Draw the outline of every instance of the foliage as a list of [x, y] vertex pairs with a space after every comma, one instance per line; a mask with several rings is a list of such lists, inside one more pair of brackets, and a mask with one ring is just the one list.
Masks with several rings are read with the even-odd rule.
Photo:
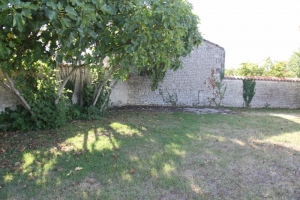
[[243, 96], [244, 102], [246, 107], [250, 107], [250, 104], [255, 94], [255, 88], [256, 84], [255, 80], [251, 79], [243, 79]]
[[[116, 0], [110, 1], [88, 1], [74, 0], [60, 1], [55, 0], [45, 1], [40, 1], [15, 1], [11, 3], [4, 1], [1, 7], [1, 48], [1, 69], [7, 71], [12, 71], [16, 69], [31, 69], [30, 64], [40, 60], [47, 62], [53, 67], [58, 63], [67, 62], [76, 65], [81, 61], [92, 68], [101, 68], [103, 58], [110, 57], [109, 63], [115, 68], [115, 75], [125, 78], [133, 68], [140, 69], [146, 67], [151, 75], [167, 69], [177, 69], [182, 65], [179, 57], [189, 55], [194, 45], [198, 45], [202, 39], [197, 27], [199, 20], [197, 16], [193, 14], [191, 4], [181, 0], [176, 0], [168, 4], [159, 0], [141, 1], [143, 0], [125, 1]], [[155, 75], [153, 81], [157, 80], [158, 75]], [[9, 60], [14, 57], [14, 61]]]
[[262, 76], [264, 73], [264, 68], [260, 67], [257, 64], [253, 63], [248, 62], [244, 63], [241, 63], [240, 74], [244, 76]]
[[[64, 88], [75, 69], [85, 66], [92, 70], [102, 71], [103, 76], [90, 88], [86, 88], [86, 98], [93, 92], [93, 100], [87, 98], [86, 103], [94, 107], [99, 102], [105, 103], [100, 106], [100, 110], [106, 107], [108, 100], [101, 100], [106, 90], [107, 83], [113, 77], [125, 80], [130, 72], [145, 69], [151, 80], [152, 89], [156, 89], [158, 82], [162, 80], [167, 69], [179, 69], [182, 64], [179, 58], [188, 55], [195, 45], [201, 44], [202, 38], [198, 30], [199, 18], [192, 13], [192, 5], [185, 1], [177, 0], [167, 3], [160, 0], [125, 0], [98, 1], [68, 0], [64, 1], [52, 0], [40, 0], [34, 1], [22, 0], [2, 0], [0, 6], [0, 69], [6, 78], [0, 81], [17, 96], [24, 107], [31, 115], [38, 128], [58, 126], [65, 122], [66, 105]], [[54, 69], [59, 65], [68, 63], [74, 70], [59, 83], [47, 79], [56, 75], [48, 69]], [[104, 58], [109, 58], [108, 65], [103, 64]], [[42, 76], [44, 79], [40, 88], [38, 86]], [[94, 108], [89, 110], [94, 113]], [[51, 82], [48, 86], [47, 81]]]
[[54, 128], [59, 127], [65, 124], [67, 119], [66, 114], [67, 111], [66, 100], [65, 98], [57, 104], [53, 103], [56, 97], [56, 88], [57, 82], [54, 74], [47, 72], [47, 66], [43, 66], [44, 73], [37, 77], [36, 74], [26, 74], [24, 73], [14, 79], [17, 84], [23, 86], [18, 88], [23, 94], [29, 103], [31, 107], [32, 114], [27, 110], [23, 107], [18, 106], [16, 111], [12, 111], [11, 109], [6, 109], [4, 113], [0, 114], [3, 119], [5, 129], [16, 130], [22, 130], [22, 131], [35, 129], [39, 129]]
[[287, 63], [283, 61], [278, 61], [280, 62], [277, 62], [273, 65], [271, 66], [269, 71], [267, 71], [266, 76], [281, 77], [281, 78], [285, 77], [289, 77], [288, 76], [286, 73]]
[[241, 63], [241, 67], [237, 69], [226, 69], [225, 73], [226, 73], [227, 76], [260, 76], [275, 77], [286, 78], [290, 77], [292, 78], [296, 77], [300, 77], [300, 53], [294, 52], [289, 61], [273, 61], [268, 57], [261, 65], [254, 63], [251, 62]]
[[18, 105], [16, 109], [17, 110], [13, 110], [8, 107], [0, 114], [0, 119], [1, 123], [0, 130], [8, 131], [9, 130], [30, 130], [33, 126], [34, 125], [33, 122], [30, 117], [30, 113], [23, 107], [20, 105]]
[[225, 69], [225, 76], [240, 76], [240, 74], [239, 69], [233, 68], [228, 68], [230, 69]]
[[226, 69], [225, 72], [227, 76], [263, 76], [265, 71], [265, 69], [264, 68], [259, 66], [258, 64], [250, 62], [245, 62], [240, 64], [241, 67], [237, 69]]
[[300, 78], [300, 48], [298, 51], [294, 52], [292, 56], [290, 58], [287, 64], [287, 67], [291, 74], [291, 77], [296, 77]]
[[92, 106], [93, 97], [95, 89], [95, 85], [93, 84], [89, 84], [86, 82], [84, 82], [83, 93], [83, 105], [81, 106], [77, 104], [71, 104], [69, 105], [69, 109], [67, 113], [67, 116], [69, 120], [88, 120], [101, 119], [101, 118], [103, 114], [106, 109], [103, 109], [103, 107], [107, 108], [109, 103], [108, 98], [110, 94], [110, 89], [112, 89], [108, 86], [106, 86], [101, 92], [100, 97], [97, 102], [96, 106]]

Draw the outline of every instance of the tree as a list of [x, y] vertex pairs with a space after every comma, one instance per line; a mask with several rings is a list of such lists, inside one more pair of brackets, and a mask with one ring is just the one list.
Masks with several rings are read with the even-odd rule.
[[228, 76], [240, 76], [239, 71], [239, 69], [233, 68], [229, 69], [225, 69], [225, 75]]
[[241, 68], [239, 69], [240, 73], [240, 75], [245, 76], [262, 76], [264, 73], [264, 69], [258, 65], [259, 64], [248, 62], [244, 62], [246, 63], [241, 63]]
[[[198, 30], [199, 18], [193, 14], [191, 4], [183, 0], [173, 0], [169, 2], [158, 0], [98, 0], [91, 0], [87, 1], [79, 0], [67, 0], [63, 1], [53, 0], [38, 0], [34, 1], [24, 0], [2, 0], [0, 6], [0, 68], [6, 79], [1, 81], [1, 85], [16, 95], [24, 107], [32, 116], [38, 112], [37, 100], [51, 102], [48, 107], [55, 110], [63, 95], [65, 87], [69, 79], [76, 69], [84, 67], [97, 71], [102, 77], [95, 86], [92, 105], [96, 105], [102, 89], [113, 76], [123, 80], [127, 78], [129, 73], [133, 71], [140, 73], [144, 72], [151, 78], [152, 90], [156, 88], [158, 82], [162, 80], [167, 69], [178, 69], [182, 65], [180, 57], [188, 55], [195, 45], [201, 44], [202, 38]], [[55, 80], [55, 70], [57, 65], [68, 64], [73, 68], [69, 74], [58, 84]], [[109, 56], [109, 66], [103, 66], [103, 60]]]
[[294, 52], [292, 56], [290, 58], [287, 64], [287, 67], [288, 69], [291, 73], [291, 77], [296, 77], [300, 78], [300, 48], [298, 51]]
[[286, 77], [288, 76], [286, 67], [287, 65], [288, 64], [284, 61], [278, 61], [280, 62], [276, 62], [274, 65], [273, 64], [270, 68], [265, 74], [267, 76], [279, 77], [283, 78], [281, 77]]
[[264, 62], [262, 66], [262, 67], [264, 70], [264, 72], [266, 72], [272, 69], [274, 66], [273, 62], [269, 56]]
[[[264, 62], [262, 65], [257, 64], [252, 62], [240, 63], [241, 67], [236, 69], [230, 69], [226, 70], [226, 74], [228, 75], [235, 76], [262, 76], [283, 77], [292, 77], [293, 75], [293, 71], [287, 66], [289, 66], [287, 62], [283, 61], [279, 61], [275, 62], [273, 61], [268, 57]], [[294, 56], [293, 61], [288, 63], [291, 63], [290, 66], [295, 66], [294, 69], [297, 69], [297, 58], [298, 57]]]

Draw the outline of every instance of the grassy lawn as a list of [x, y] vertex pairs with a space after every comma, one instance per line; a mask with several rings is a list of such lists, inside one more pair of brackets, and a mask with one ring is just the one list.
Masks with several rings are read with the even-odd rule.
[[25, 133], [0, 133], [0, 199], [166, 199], [300, 199], [300, 110], [246, 110], [240, 109], [238, 114], [202, 114], [151, 112], [114, 112], [100, 121], [80, 122], [74, 122], [63, 128], [55, 130]]

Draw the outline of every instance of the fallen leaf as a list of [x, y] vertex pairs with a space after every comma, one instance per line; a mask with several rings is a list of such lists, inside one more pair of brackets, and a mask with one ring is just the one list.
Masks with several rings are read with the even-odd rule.
[[42, 165], [44, 163], [37, 161], [34, 162], [38, 165]]
[[90, 179], [86, 179], [88, 180], [86, 181], [92, 185], [95, 183], [94, 180]]
[[33, 173], [29, 173], [28, 178], [30, 180], [34, 180], [34, 178], [32, 174]]
[[60, 172], [61, 171], [64, 169], [61, 167], [56, 167], [55, 170]]
[[22, 152], [27, 148], [23, 146], [19, 151]]
[[1, 148], [0, 151], [3, 155], [6, 151], [4, 148]]
[[18, 165], [19, 167], [21, 163], [20, 162], [16, 162], [15, 164], [16, 168]]
[[70, 176], [73, 172], [71, 169], [70, 172], [65, 176]]
[[10, 168], [13, 172], [14, 170], [15, 172], [16, 168], [11, 166]]
[[74, 186], [74, 187], [78, 185], [78, 182], [75, 182], [71, 184]]
[[135, 172], [134, 169], [130, 169], [130, 173], [133, 174]]
[[82, 167], [77, 167], [76, 166], [75, 171], [79, 171], [83, 169]]

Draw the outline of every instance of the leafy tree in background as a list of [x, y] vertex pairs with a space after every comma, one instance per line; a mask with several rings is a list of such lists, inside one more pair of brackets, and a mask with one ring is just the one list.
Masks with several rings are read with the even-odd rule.
[[287, 64], [287, 67], [290, 72], [292, 77], [296, 77], [300, 78], [300, 48], [298, 51], [294, 52], [292, 56], [290, 58]]
[[241, 63], [241, 68], [239, 70], [240, 75], [245, 76], [262, 76], [264, 73], [264, 68], [260, 67], [259, 66], [259, 65], [254, 63], [248, 62], [244, 63]]
[[283, 61], [278, 61], [280, 62], [276, 62], [274, 65], [273, 64], [267, 72], [266, 70], [265, 76], [280, 77], [280, 78], [287, 77], [288, 77], [287, 70], [287, 62]]
[[227, 76], [259, 76], [274, 77], [278, 77], [282, 78], [287, 77], [296, 77], [297, 69], [300, 71], [300, 56], [299, 58], [300, 52], [299, 54], [295, 53], [291, 58], [289, 62], [283, 61], [279, 61], [275, 62], [273, 61], [268, 57], [264, 62], [262, 65], [259, 65], [251, 62], [241, 63], [241, 67], [236, 69], [226, 69], [225, 73], [226, 73]]
[[264, 67], [264, 71], [267, 72], [273, 68], [274, 66], [274, 64], [270, 57], [268, 57], [264, 62], [262, 66], [263, 69]]
[[[43, 124], [53, 116], [62, 113], [65, 98], [64, 93], [65, 86], [76, 69], [86, 67], [101, 74], [101, 78], [95, 86], [93, 96], [92, 106], [96, 105], [102, 90], [112, 76], [125, 80], [130, 72], [135, 71], [139, 73], [144, 72], [150, 77], [153, 90], [157, 87], [157, 83], [163, 79], [167, 69], [177, 69], [181, 67], [180, 57], [188, 55], [195, 45], [201, 44], [202, 38], [198, 30], [199, 18], [192, 13], [192, 5], [182, 0], [175, 0], [168, 2], [157, 0], [91, 0], [87, 1], [79, 0], [38, 0], [34, 1], [24, 0], [2, 0], [0, 6], [0, 69], [5, 77], [0, 83], [4, 87], [16, 95], [26, 110], [36, 122]], [[72, 68], [71, 72], [58, 84], [55, 71], [56, 66], [68, 63]], [[103, 65], [103, 60], [109, 56], [109, 65]], [[65, 121], [64, 117], [60, 117], [60, 121]], [[57, 123], [56, 118], [52, 123]], [[45, 120], [39, 120], [44, 116]]]
[[230, 69], [225, 69], [225, 75], [228, 76], [240, 76], [239, 69], [235, 68], [228, 68]]

